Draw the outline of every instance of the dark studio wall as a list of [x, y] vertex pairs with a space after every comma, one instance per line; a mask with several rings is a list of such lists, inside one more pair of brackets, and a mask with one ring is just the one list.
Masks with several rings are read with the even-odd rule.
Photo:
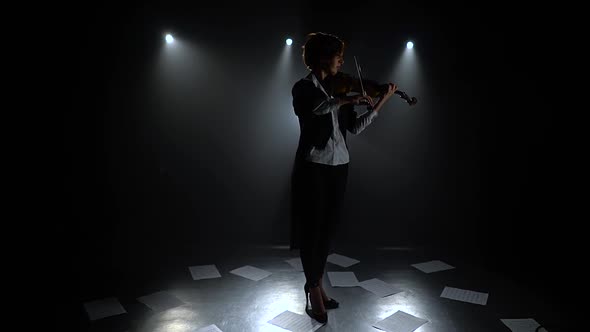
[[[73, 263], [106, 267], [189, 250], [193, 247], [219, 243], [289, 244], [289, 177], [298, 137], [297, 119], [290, 113], [290, 86], [306, 73], [298, 49], [307, 32], [322, 31], [338, 34], [349, 42], [345, 70], [354, 70], [352, 55], [360, 55], [364, 72], [378, 80], [388, 80], [409, 35], [415, 41], [419, 76], [400, 79], [400, 88], [421, 97], [414, 111], [400, 100], [392, 100], [374, 124], [359, 136], [349, 136], [351, 161], [344, 217], [338, 233], [340, 241], [385, 246], [439, 246], [468, 251], [499, 269], [518, 269], [520, 278], [530, 277], [538, 267], [556, 263], [553, 250], [539, 245], [540, 239], [567, 237], [569, 219], [564, 217], [566, 202], [558, 175], [564, 170], [557, 157], [563, 153], [557, 145], [554, 109], [543, 98], [543, 76], [550, 73], [539, 71], [544, 37], [540, 16], [522, 24], [521, 12], [506, 12], [497, 7], [468, 7], [450, 4], [433, 6], [400, 3], [384, 5], [370, 2], [365, 5], [336, 6], [334, 15], [326, 18], [327, 6], [313, 9], [311, 3], [296, 3], [256, 9], [248, 5], [176, 7], [166, 3], [115, 9], [108, 4], [82, 13], [79, 21], [86, 29], [79, 46], [76, 67], [79, 92], [72, 97], [73, 110], [66, 120], [68, 214], [75, 250]], [[193, 46], [177, 59], [184, 65], [177, 74], [159, 71], [171, 59], [164, 59], [162, 33], [168, 28]], [[295, 39], [286, 77], [277, 82], [275, 69], [286, 34]], [[561, 221], [559, 225], [539, 221], [545, 218]]]

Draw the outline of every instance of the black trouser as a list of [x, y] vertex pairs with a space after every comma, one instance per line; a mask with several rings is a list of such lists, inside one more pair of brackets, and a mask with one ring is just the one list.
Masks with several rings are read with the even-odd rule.
[[300, 254], [306, 280], [310, 287], [315, 287], [323, 275], [332, 237], [335, 229], [339, 222], [343, 199], [346, 187], [348, 171], [348, 164], [333, 166], [303, 161], [299, 163], [293, 182], [294, 192], [296, 205], [294, 207], [298, 225], [300, 230], [299, 237]]

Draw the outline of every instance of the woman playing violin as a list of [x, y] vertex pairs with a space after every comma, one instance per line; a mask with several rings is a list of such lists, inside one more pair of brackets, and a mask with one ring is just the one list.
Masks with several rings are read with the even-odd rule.
[[[291, 248], [299, 248], [306, 281], [304, 289], [306, 295], [306, 313], [321, 323], [327, 323], [327, 309], [337, 308], [340, 304], [326, 295], [322, 285], [323, 277], [333, 229], [337, 224], [347, 181], [349, 153], [346, 141], [346, 133], [359, 134], [374, 121], [383, 105], [397, 90], [396, 84], [378, 84], [373, 81], [365, 80], [361, 81], [341, 72], [340, 69], [344, 62], [344, 43], [335, 35], [318, 32], [309, 34], [303, 48], [303, 61], [310, 73], [295, 83], [292, 89], [293, 105], [300, 124], [300, 135], [292, 177], [292, 209], [293, 215]], [[354, 108], [359, 105], [367, 105], [368, 111], [358, 117]], [[311, 302], [311, 310], [307, 306], [307, 301]], [[379, 96], [377, 103], [372, 100]], [[360, 94], [350, 95], [352, 91]]]

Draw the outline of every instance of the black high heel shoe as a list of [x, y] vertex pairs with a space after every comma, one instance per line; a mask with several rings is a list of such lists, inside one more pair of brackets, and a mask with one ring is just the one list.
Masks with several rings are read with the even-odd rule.
[[[324, 301], [323, 303], [326, 310], [335, 309], [339, 307], [339, 302], [338, 302], [332, 298], [328, 301]], [[309, 293], [309, 287], [307, 283], [304, 285], [304, 289], [306, 293]]]
[[339, 307], [339, 302], [331, 298], [329, 301], [324, 301], [324, 306], [327, 310], [330, 309], [335, 309]]
[[306, 283], [304, 286], [304, 290], [306, 295], [306, 306], [305, 310], [306, 312], [310, 317], [323, 324], [327, 323], [328, 319], [328, 317], [327, 312], [319, 313], [314, 312], [313, 309], [309, 308], [307, 303], [310, 303], [309, 295], [310, 297], [310, 288], [314, 288], [319, 286], [317, 285], [316, 285], [312, 287], [310, 286]]

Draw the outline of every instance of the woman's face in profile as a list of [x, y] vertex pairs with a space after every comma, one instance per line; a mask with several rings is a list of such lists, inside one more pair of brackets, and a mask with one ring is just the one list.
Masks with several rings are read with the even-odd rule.
[[342, 51], [341, 53], [334, 55], [331, 59], [329, 65], [329, 73], [332, 75], [336, 75], [340, 69], [344, 62], [344, 55]]

